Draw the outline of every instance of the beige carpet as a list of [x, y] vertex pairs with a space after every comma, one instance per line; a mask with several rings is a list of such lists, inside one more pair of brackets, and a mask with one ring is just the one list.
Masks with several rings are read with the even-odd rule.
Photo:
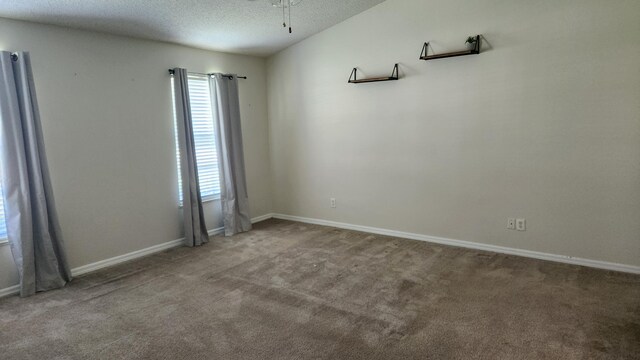
[[13, 297], [0, 300], [0, 359], [436, 359], [640, 359], [640, 276], [599, 270], [336, 229], [271, 219], [258, 225], [249, 233], [231, 238], [213, 238], [211, 243], [196, 249], [179, 248], [75, 279], [67, 288], [24, 299]]

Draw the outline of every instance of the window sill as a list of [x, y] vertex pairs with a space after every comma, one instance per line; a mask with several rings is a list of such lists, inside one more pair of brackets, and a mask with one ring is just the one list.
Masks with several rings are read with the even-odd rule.
[[[217, 201], [221, 199], [221, 195], [217, 194], [219, 195], [208, 196], [208, 197], [202, 199], [202, 202], [205, 203], [216, 201]], [[179, 204], [179, 208], [183, 208], [183, 204], [181, 201]]]
[[0, 239], [0, 247], [5, 246], [3, 245], [8, 245], [9, 243], [7, 238], [4, 238]]

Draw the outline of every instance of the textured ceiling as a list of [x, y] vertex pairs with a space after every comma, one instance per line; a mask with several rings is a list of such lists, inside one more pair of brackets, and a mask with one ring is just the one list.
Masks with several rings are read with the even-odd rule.
[[0, 0], [0, 17], [4, 17], [131, 36], [183, 44], [213, 50], [263, 56], [270, 55], [380, 3], [385, 0], [303, 0], [299, 5], [292, 7], [293, 35], [282, 27], [282, 8], [272, 7], [270, 0]]

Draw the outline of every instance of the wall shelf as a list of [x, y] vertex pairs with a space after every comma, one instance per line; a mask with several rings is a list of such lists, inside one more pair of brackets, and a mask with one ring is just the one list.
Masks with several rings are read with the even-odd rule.
[[474, 47], [473, 49], [437, 54], [427, 55], [429, 43], [425, 42], [419, 59], [427, 61], [428, 60], [440, 59], [445, 58], [461, 56], [480, 54], [481, 35], [477, 35], [475, 37], [471, 37], [466, 41], [470, 43], [469, 39], [474, 39], [472, 43], [473, 43]]
[[391, 76], [387, 77], [380, 77], [360, 79], [357, 79], [357, 68], [353, 68], [348, 83], [353, 83], [355, 84], [360, 83], [379, 82], [384, 81], [399, 80], [398, 71], [398, 64], [395, 64], [392, 72]]

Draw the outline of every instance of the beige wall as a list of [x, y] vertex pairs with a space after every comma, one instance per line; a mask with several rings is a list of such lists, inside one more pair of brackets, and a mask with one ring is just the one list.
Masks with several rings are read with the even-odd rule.
[[[635, 0], [531, 1], [481, 0], [390, 0], [270, 57], [267, 64], [274, 212], [294, 215], [638, 266], [640, 262], [640, 2]], [[461, 49], [467, 36], [480, 33], [486, 37], [481, 55], [424, 62], [417, 59], [423, 42], [430, 41], [435, 52]], [[388, 75], [396, 62], [400, 63], [401, 81], [354, 85], [346, 83], [353, 66], [362, 70], [360, 77]], [[527, 232], [506, 230], [507, 217], [527, 218]], [[337, 198], [337, 209], [330, 209], [329, 197]]]
[[[219, 53], [162, 43], [15, 21], [0, 19], [0, 50], [30, 50], [43, 127], [44, 138], [60, 220], [72, 267], [77, 267], [134, 251], [182, 237], [181, 212], [177, 206], [178, 196], [170, 85], [167, 69], [178, 66], [199, 72], [233, 72], [248, 76], [248, 80], [240, 80], [240, 98], [248, 187], [252, 217], [262, 215], [271, 211], [269, 161], [268, 152], [265, 60], [260, 58]], [[8, 245], [0, 245], [0, 289], [16, 284], [17, 278]], [[219, 202], [206, 203], [207, 224], [210, 229], [220, 226]]]

